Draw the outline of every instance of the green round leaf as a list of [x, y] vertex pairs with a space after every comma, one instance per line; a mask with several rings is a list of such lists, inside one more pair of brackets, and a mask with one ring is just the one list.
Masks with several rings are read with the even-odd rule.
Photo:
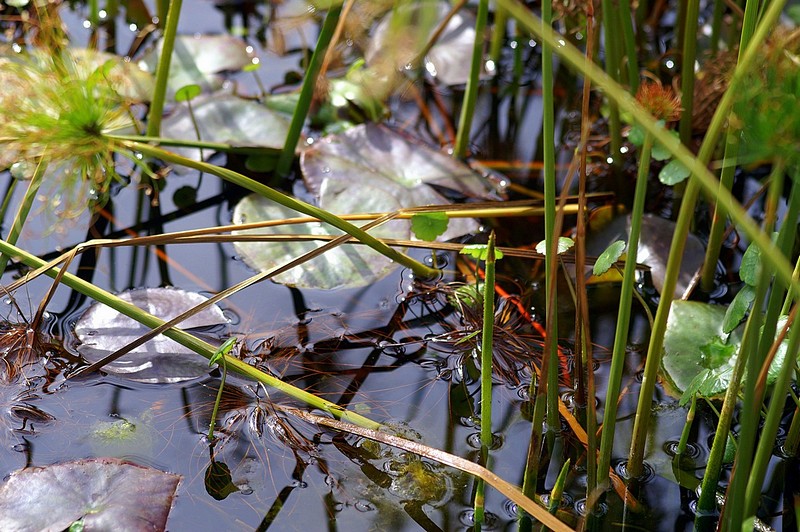
[[202, 93], [202, 89], [200, 85], [194, 84], [190, 84], [182, 87], [177, 90], [175, 94], [175, 100], [179, 102], [188, 101], [192, 100]]
[[750, 286], [756, 286], [760, 274], [761, 264], [761, 252], [759, 247], [751, 243], [746, 250], [741, 261], [739, 273], [740, 279]]
[[177, 208], [182, 209], [188, 208], [196, 203], [197, 197], [197, 191], [193, 186], [185, 185], [176, 190], [173, 195], [173, 202]]
[[414, 234], [418, 239], [430, 242], [433, 241], [447, 230], [449, 219], [445, 212], [423, 212], [415, 213], [411, 218], [411, 228]]
[[746, 284], [736, 295], [727, 310], [725, 316], [723, 324], [723, 331], [728, 334], [737, 327], [752, 305], [755, 295], [755, 287]]
[[[557, 254], [561, 254], [565, 252], [574, 246], [574, 240], [570, 238], [566, 237], [559, 237], [557, 245]], [[546, 240], [543, 240], [537, 244], [535, 249], [538, 254], [546, 255], [547, 251]]]
[[593, 269], [593, 274], [598, 276], [603, 274], [608, 271], [613, 264], [617, 261], [625, 249], [626, 245], [624, 241], [619, 240], [614, 242], [602, 252], [595, 262]]
[[659, 172], [659, 180], [664, 184], [670, 186], [680, 183], [690, 176], [690, 172], [679, 160], [672, 160]]

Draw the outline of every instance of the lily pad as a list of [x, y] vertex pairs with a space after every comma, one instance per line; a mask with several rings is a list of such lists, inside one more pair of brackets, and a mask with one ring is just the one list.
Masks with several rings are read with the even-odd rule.
[[[184, 103], [176, 105], [173, 111], [162, 121], [162, 135], [168, 138], [192, 141], [198, 140], [198, 133], [195, 129], [195, 122], [202, 141], [223, 143], [241, 147], [246, 146], [261, 147], [280, 150], [284, 143], [289, 125], [289, 119], [284, 115], [268, 108], [260, 103], [230, 94], [216, 94], [194, 99], [190, 104]], [[196, 160], [200, 159], [201, 150], [193, 148], [170, 148], [171, 151]], [[194, 122], [189, 111], [189, 104], [194, 115]], [[210, 156], [211, 150], [205, 150], [204, 155]]]
[[[346, 244], [329, 251], [314, 259], [275, 277], [276, 282], [299, 287], [329, 289], [363, 286], [373, 283], [396, 269], [398, 265], [367, 246]], [[337, 181], [323, 183], [320, 200], [320, 207], [335, 213], [382, 212], [397, 210], [400, 206], [394, 197], [378, 188], [367, 185], [349, 188]], [[268, 242], [241, 241], [235, 243], [235, 247], [249, 265], [255, 269], [263, 271], [286, 264], [301, 255], [319, 247], [321, 242], [301, 241], [272, 243]], [[233, 223], [238, 224], [298, 217], [297, 213], [257, 195], [249, 195], [238, 203], [234, 210]], [[235, 235], [280, 234], [342, 235], [341, 231], [323, 223], [314, 222], [240, 231], [234, 231]], [[410, 226], [406, 220], [395, 220], [370, 231], [374, 236], [406, 239], [410, 238]]]
[[[160, 335], [105, 366], [103, 370], [135, 381], [155, 383], [166, 383], [177, 382], [202, 376], [209, 372], [208, 360], [164, 336]], [[149, 331], [147, 327], [103, 304], [95, 303], [83, 314], [75, 325], [75, 333], [80, 343], [77, 347], [78, 352], [90, 363], [98, 361], [135, 340]], [[169, 320], [207, 300], [207, 298], [199, 294], [182, 290], [163, 288], [147, 288], [121, 293], [119, 297], [164, 320]], [[214, 305], [185, 320], [179, 326], [184, 329], [205, 328], [226, 324], [227, 320], [221, 309]]]
[[[394, 67], [400, 71], [415, 60], [436, 29], [453, 8], [449, 2], [427, 1], [399, 7], [395, 16], [391, 13], [381, 20], [365, 53], [366, 62], [371, 66], [384, 62], [389, 54]], [[475, 16], [469, 11], [461, 8], [449, 21], [424, 59], [424, 67], [427, 74], [447, 85], [456, 85], [466, 83], [469, 77], [472, 53], [475, 37]], [[401, 36], [392, 26], [393, 16], [409, 19], [409, 25], [403, 27]]]
[[[381, 190], [395, 198], [401, 207], [447, 204], [451, 202], [438, 190], [453, 192], [464, 197], [489, 200], [497, 198], [482, 178], [470, 168], [448, 156], [407, 138], [384, 126], [369, 123], [360, 125], [340, 134], [325, 137], [301, 154], [301, 167], [307, 187], [317, 195], [325, 182], [338, 182], [338, 187], [348, 187], [353, 190], [366, 186]], [[476, 220], [453, 218], [440, 240], [447, 240], [477, 231], [478, 227]]]
[[[672, 394], [679, 396], [687, 390], [700, 393], [703, 397], [713, 397], [722, 393], [729, 387], [733, 369], [740, 346], [742, 326], [738, 328], [729, 335], [725, 334], [723, 327], [727, 307], [688, 301], [674, 301], [669, 316], [663, 346], [662, 373], [669, 384], [667, 388]], [[767, 384], [773, 383], [777, 377], [777, 372], [786, 354], [788, 341], [784, 340], [778, 350], [768, 373]], [[779, 319], [779, 330], [786, 324], [786, 317]]]
[[[253, 62], [252, 48], [240, 39], [227, 35], [203, 35], [199, 36], [183, 35], [176, 38], [170, 69], [168, 83], [169, 92], [173, 95], [181, 87], [192, 84], [199, 85], [208, 92], [222, 87], [223, 79], [220, 73], [240, 70]], [[155, 46], [148, 50], [139, 63], [140, 67], [149, 72], [155, 72], [161, 52], [163, 41], [159, 41]]]
[[164, 530], [174, 497], [181, 477], [114, 458], [82, 460], [43, 467], [30, 467], [13, 473], [0, 490], [0, 529], [20, 531], [58, 531], [68, 529], [73, 523], [81, 522], [85, 530]]

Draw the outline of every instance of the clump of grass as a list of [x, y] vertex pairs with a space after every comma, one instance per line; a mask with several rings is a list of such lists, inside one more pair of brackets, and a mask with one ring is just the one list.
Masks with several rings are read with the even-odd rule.
[[54, 57], [32, 57], [19, 61], [0, 61], [0, 78], [4, 86], [0, 99], [0, 144], [3, 148], [5, 162], [35, 163], [42, 159], [54, 162], [48, 178], [58, 182], [48, 200], [59, 216], [72, 217], [86, 210], [87, 201], [104, 202], [111, 183], [119, 177], [115, 170], [114, 153], [116, 146], [105, 134], [131, 125], [124, 100], [112, 87], [107, 79], [110, 64], [89, 73], [70, 56], [66, 54]]

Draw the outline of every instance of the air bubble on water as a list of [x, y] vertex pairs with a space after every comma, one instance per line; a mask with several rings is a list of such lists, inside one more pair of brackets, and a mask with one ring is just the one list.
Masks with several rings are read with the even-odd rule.
[[245, 495], [250, 495], [255, 491], [247, 484], [243, 484], [238, 486], [237, 485], [240, 494]]
[[487, 73], [494, 73], [496, 69], [496, 65], [494, 61], [490, 59], [485, 62], [485, 66], [484, 67]]
[[82, 26], [86, 29], [90, 29], [92, 25], [90, 21], [88, 19], [83, 21]]
[[431, 76], [436, 77], [438, 73], [435, 66], [432, 62], [428, 61], [425, 64], [425, 68], [426, 70]]
[[138, 31], [138, 27], [135, 23], [131, 23], [130, 25], [129, 23], [129, 30], [132, 32], [136, 32]]
[[321, 171], [323, 174], [327, 174], [331, 172], [331, 168], [327, 166], [323, 166], [325, 167], [322, 167]]

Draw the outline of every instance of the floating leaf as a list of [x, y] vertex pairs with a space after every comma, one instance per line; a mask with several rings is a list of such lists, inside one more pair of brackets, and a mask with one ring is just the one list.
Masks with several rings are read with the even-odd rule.
[[[486, 260], [488, 256], [488, 246], [484, 244], [471, 244], [463, 247], [460, 251], [461, 254], [469, 255], [478, 260]], [[495, 248], [495, 259], [500, 259], [504, 256], [501, 250]]]
[[191, 84], [182, 87], [176, 91], [175, 100], [179, 102], [188, 101], [192, 100], [201, 94], [202, 89], [199, 85], [195, 84]]
[[[352, 128], [343, 133], [326, 137], [315, 143], [301, 154], [301, 167], [307, 187], [318, 195], [324, 183], [339, 183], [337, 187], [347, 187], [352, 191], [367, 186], [378, 189], [395, 198], [401, 207], [409, 207], [447, 204], [451, 202], [439, 191], [464, 197], [482, 199], [497, 199], [481, 177], [464, 164], [448, 156], [407, 138], [383, 126], [369, 123]], [[473, 219], [459, 218], [450, 221], [447, 231], [439, 239], [446, 240], [477, 231], [478, 225]]]
[[[202, 141], [222, 143], [238, 146], [248, 146], [269, 148], [277, 151], [281, 149], [284, 143], [288, 129], [289, 119], [259, 103], [229, 94], [217, 94], [197, 98], [192, 104], [193, 121], [187, 103], [176, 105], [172, 113], [163, 120], [161, 129], [164, 137], [181, 140], [198, 141], [198, 134], [195, 128], [195, 122]], [[200, 150], [195, 148], [173, 148], [172, 151], [196, 160], [200, 160]], [[205, 150], [203, 155], [210, 156], [212, 150]]]
[[[373, 283], [396, 269], [398, 265], [367, 246], [346, 244], [329, 251], [323, 255], [279, 275], [274, 278], [276, 282], [298, 287], [329, 289], [362, 286]], [[400, 208], [395, 198], [384, 190], [364, 184], [354, 188], [338, 188], [346, 185], [335, 181], [325, 183], [320, 200], [320, 207], [335, 213], [379, 212], [392, 211]], [[303, 254], [319, 247], [320, 243], [313, 241], [292, 241], [270, 242], [242, 241], [234, 243], [236, 249], [253, 269], [264, 271], [286, 264]], [[233, 223], [238, 224], [298, 217], [298, 213], [257, 195], [250, 195], [241, 200], [234, 209]], [[342, 235], [342, 231], [321, 222], [315, 222], [232, 232], [234, 235], [281, 234]], [[410, 238], [410, 225], [407, 220], [394, 220], [369, 232], [377, 237], [400, 238]]]
[[164, 530], [180, 477], [151, 468], [112, 458], [82, 460], [43, 467], [30, 467], [14, 472], [0, 489], [0, 530], [63, 530], [80, 521], [87, 530]]
[[626, 245], [625, 241], [617, 240], [604, 250], [596, 260], [593, 269], [593, 274], [597, 276], [601, 275], [607, 272], [611, 267], [619, 258], [625, 249]]
[[675, 159], [665, 165], [659, 173], [659, 180], [664, 184], [670, 186], [680, 183], [690, 176], [690, 172], [679, 160]]
[[173, 195], [173, 202], [178, 209], [185, 209], [195, 204], [197, 199], [197, 190], [195, 187], [188, 185], [184, 185], [176, 190]]
[[635, 125], [630, 128], [628, 135], [628, 141], [636, 146], [641, 147], [644, 143], [646, 132], [639, 125]]
[[[237, 71], [252, 63], [253, 59], [252, 49], [241, 39], [228, 35], [201, 35], [197, 36], [183, 35], [176, 38], [170, 65], [168, 84], [171, 95], [186, 85], [196, 84], [206, 91], [222, 88], [223, 79], [219, 73]], [[149, 72], [155, 72], [161, 52], [163, 41], [159, 40], [157, 44], [146, 52], [138, 65]]]
[[[669, 385], [667, 390], [679, 397], [688, 389], [690, 393], [695, 391], [704, 397], [713, 397], [722, 393], [730, 386], [733, 369], [741, 343], [741, 326], [727, 336], [722, 327], [726, 312], [725, 307], [695, 302], [677, 300], [673, 302], [668, 321], [663, 346], [662, 373]], [[783, 340], [768, 371], [767, 383], [771, 384], [776, 380], [778, 371], [786, 354], [788, 340]], [[786, 316], [779, 318], [778, 330], [786, 324]], [[696, 377], [702, 373], [703, 377]]]
[[212, 461], [209, 465], [205, 472], [204, 479], [207, 493], [212, 496], [215, 500], [223, 500], [231, 494], [239, 491], [239, 488], [233, 483], [231, 471], [225, 462], [216, 461]]
[[[158, 383], [177, 382], [205, 375], [209, 372], [207, 360], [161, 334], [131, 352], [103, 367], [103, 370], [135, 381]], [[83, 314], [75, 325], [75, 333], [80, 343], [76, 349], [90, 363], [98, 361], [147, 333], [150, 329], [102, 304], [96, 303]], [[169, 320], [207, 300], [203, 295], [182, 290], [163, 288], [148, 288], [121, 293], [119, 297], [164, 320]], [[179, 324], [182, 329], [207, 328], [226, 324], [227, 320], [221, 309], [215, 305], [203, 310]]]
[[736, 328], [745, 316], [752, 304], [755, 296], [755, 288], [749, 285], [745, 285], [736, 295], [727, 310], [725, 316], [723, 324], [723, 331], [727, 334]]
[[[559, 237], [557, 244], [557, 254], [561, 254], [565, 252], [574, 246], [574, 240], [570, 238], [566, 237]], [[543, 240], [537, 244], [535, 249], [538, 254], [546, 255], [547, 251], [546, 240]]]
[[414, 234], [418, 239], [430, 242], [433, 241], [447, 230], [449, 219], [445, 212], [423, 212], [415, 213], [411, 218], [411, 228]]
[[[392, 24], [393, 11], [378, 24], [365, 54], [366, 62], [372, 67], [386, 68], [389, 64], [393, 70], [403, 69], [417, 59], [424, 44], [428, 41], [439, 24], [450, 12], [452, 7], [449, 3], [429, 1], [400, 6], [397, 10], [397, 17], [410, 17], [418, 22], [402, 28], [403, 35], [398, 35]], [[461, 9], [453, 15], [424, 59], [424, 67], [427, 74], [447, 85], [465, 84], [469, 78], [472, 52], [475, 38], [475, 16], [467, 10]]]

